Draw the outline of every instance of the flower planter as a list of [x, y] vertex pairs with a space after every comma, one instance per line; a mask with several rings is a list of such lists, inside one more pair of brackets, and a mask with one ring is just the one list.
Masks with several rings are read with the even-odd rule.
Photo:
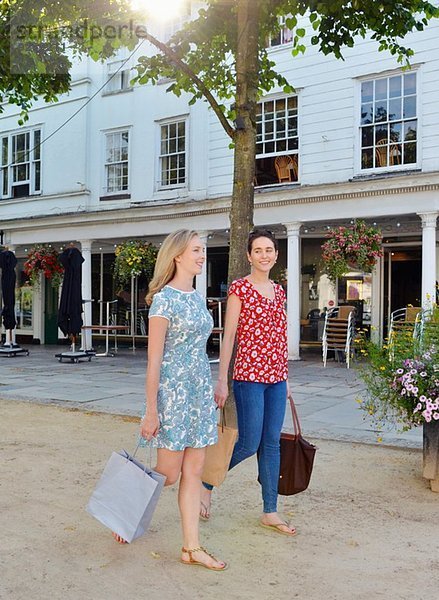
[[439, 493], [439, 421], [432, 421], [423, 425], [423, 477], [430, 480], [431, 491]]

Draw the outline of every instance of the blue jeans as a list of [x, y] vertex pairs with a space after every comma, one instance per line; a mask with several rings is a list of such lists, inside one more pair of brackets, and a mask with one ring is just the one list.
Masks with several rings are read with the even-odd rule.
[[[236, 405], [239, 436], [232, 455], [229, 470], [253, 455], [257, 453], [259, 477], [262, 489], [263, 505], [263, 512], [268, 513], [277, 512], [277, 503], [280, 460], [280, 435], [285, 415], [287, 390], [286, 381], [271, 384], [233, 380], [233, 389]], [[204, 484], [207, 489], [213, 489], [209, 484]]]

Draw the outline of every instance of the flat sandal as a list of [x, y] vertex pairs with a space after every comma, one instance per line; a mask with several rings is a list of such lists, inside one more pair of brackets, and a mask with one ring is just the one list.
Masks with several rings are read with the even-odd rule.
[[202, 551], [213, 559], [218, 562], [222, 562], [217, 559], [203, 547], [200, 546], [194, 549], [187, 549], [182, 547], [181, 551], [189, 554], [189, 561], [181, 559], [180, 558], [180, 562], [187, 565], [201, 566], [207, 569], [215, 571], [223, 571], [227, 569], [228, 565], [225, 562], [223, 567], [218, 567], [210, 566], [205, 563], [193, 559], [193, 553], [198, 551]]

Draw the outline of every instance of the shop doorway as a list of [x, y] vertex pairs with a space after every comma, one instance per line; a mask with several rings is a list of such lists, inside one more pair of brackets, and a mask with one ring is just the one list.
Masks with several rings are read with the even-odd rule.
[[58, 288], [54, 288], [48, 280], [44, 278], [44, 300], [45, 298], [44, 307], [44, 336], [45, 344], [58, 344], [58, 328], [57, 324], [58, 302]]
[[385, 309], [384, 321], [386, 330], [390, 319], [391, 313], [396, 310], [411, 305], [416, 307], [421, 305], [422, 249], [420, 245], [415, 247], [402, 247], [386, 248], [384, 258], [384, 300], [383, 305]]

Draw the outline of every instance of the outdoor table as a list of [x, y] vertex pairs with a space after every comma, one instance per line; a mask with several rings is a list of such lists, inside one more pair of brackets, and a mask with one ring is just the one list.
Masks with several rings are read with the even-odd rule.
[[[120, 325], [87, 325], [82, 327], [83, 330], [98, 331], [105, 331], [105, 353], [100, 353], [94, 355], [97, 357], [105, 357], [114, 356], [117, 351], [117, 331], [130, 331], [130, 326]], [[114, 353], [109, 351], [109, 336], [110, 332], [114, 332]]]

